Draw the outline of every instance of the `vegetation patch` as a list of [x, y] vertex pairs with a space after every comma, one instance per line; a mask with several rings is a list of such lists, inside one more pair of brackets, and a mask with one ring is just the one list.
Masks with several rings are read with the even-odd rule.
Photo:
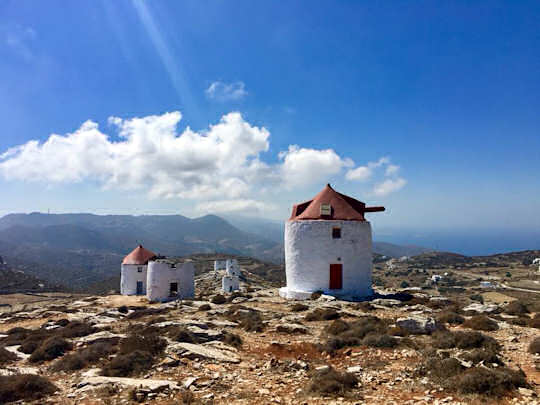
[[240, 336], [236, 334], [229, 332], [225, 331], [223, 334], [222, 341], [227, 344], [234, 347], [239, 348], [242, 346], [243, 342]]
[[464, 322], [463, 321], [463, 326], [472, 329], [476, 330], [489, 331], [494, 331], [499, 329], [497, 322], [484, 315], [478, 315], [472, 317]]
[[225, 315], [228, 320], [238, 323], [240, 327], [249, 332], [262, 332], [265, 327], [264, 323], [259, 311], [253, 309], [249, 309], [244, 307], [232, 307]]
[[540, 354], [540, 337], [537, 337], [531, 342], [528, 348], [529, 353], [538, 354]]
[[203, 304], [198, 307], [198, 310], [203, 311], [207, 311], [211, 310], [211, 306], [208, 304]]
[[19, 358], [18, 357], [15, 353], [13, 353], [7, 350], [3, 347], [0, 347], [0, 365], [1, 365], [15, 361]]
[[447, 383], [447, 387], [463, 394], [480, 394], [488, 396], [500, 397], [508, 392], [521, 387], [527, 387], [526, 376], [522, 370], [514, 370], [504, 367], [494, 369], [490, 369], [482, 367], [474, 367], [465, 371], [461, 374], [453, 378]]
[[312, 375], [309, 383], [306, 389], [306, 392], [313, 395], [343, 395], [358, 386], [358, 380], [354, 374], [350, 373], [337, 371], [331, 367], [327, 367], [320, 370], [316, 370]]
[[126, 316], [126, 319], [131, 319], [129, 320], [138, 319], [147, 316], [151, 316], [160, 315], [164, 314], [168, 312], [168, 308], [155, 308], [135, 307], [131, 307], [135, 311]]
[[52, 394], [57, 390], [57, 387], [47, 379], [38, 375], [26, 374], [19, 374], [21, 375], [0, 376], [0, 403], [5, 403], [23, 400], [27, 401], [36, 400]]
[[510, 302], [504, 309], [504, 313], [511, 315], [520, 315], [526, 314], [530, 313], [526, 305], [521, 302], [517, 300]]
[[59, 335], [65, 338], [70, 338], [81, 337], [89, 335], [96, 332], [97, 328], [87, 323], [76, 321], [74, 321], [69, 323], [63, 328], [59, 331]]
[[117, 348], [111, 343], [99, 342], [100, 343], [95, 343], [77, 352], [78, 353], [69, 354], [59, 359], [51, 368], [54, 371], [71, 371], [83, 369], [89, 365], [97, 363], [101, 359], [106, 357], [116, 352]]
[[137, 375], [150, 369], [154, 361], [154, 357], [149, 352], [137, 350], [130, 353], [117, 355], [113, 360], [103, 367], [102, 371], [102, 375], [116, 377], [124, 377]]
[[536, 313], [534, 317], [529, 320], [529, 325], [530, 327], [540, 329], [540, 313]]
[[457, 348], [466, 350], [473, 349], [482, 348], [496, 352], [500, 352], [500, 345], [494, 338], [482, 334], [482, 333], [474, 331], [469, 332], [467, 331], [458, 331], [454, 332], [446, 331], [437, 331], [431, 335], [433, 347], [440, 349], [446, 349]]
[[211, 298], [211, 303], [219, 305], [224, 304], [228, 301], [227, 300], [224, 295], [218, 294]]
[[305, 321], [321, 321], [332, 320], [340, 318], [340, 313], [333, 309], [327, 308], [317, 308], [310, 312], [305, 315]]
[[462, 324], [465, 322], [465, 318], [457, 313], [452, 311], [445, 311], [440, 314], [437, 318], [438, 321], [442, 323], [452, 324], [455, 325]]
[[58, 336], [54, 336], [47, 339], [33, 352], [29, 358], [29, 361], [35, 363], [52, 360], [61, 356], [67, 351], [72, 350], [72, 344], [64, 339]]
[[294, 312], [300, 312], [305, 311], [309, 309], [309, 306], [306, 305], [301, 303], [296, 303], [292, 305], [290, 309]]

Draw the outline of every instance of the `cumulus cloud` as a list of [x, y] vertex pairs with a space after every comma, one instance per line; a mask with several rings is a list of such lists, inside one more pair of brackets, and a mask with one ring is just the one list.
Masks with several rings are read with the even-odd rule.
[[406, 185], [407, 181], [402, 178], [398, 178], [394, 179], [387, 179], [380, 183], [376, 185], [373, 190], [373, 194], [380, 196], [385, 196], [401, 189]]
[[279, 157], [283, 162], [280, 170], [281, 175], [287, 186], [292, 187], [312, 184], [318, 181], [322, 178], [327, 178], [338, 173], [345, 167], [351, 167], [354, 163], [349, 158], [341, 158], [333, 149], [320, 150], [305, 148], [301, 148], [297, 145], [290, 145], [287, 151], [283, 151], [279, 153]]
[[277, 208], [272, 204], [268, 204], [268, 203], [251, 199], [238, 199], [234, 200], [229, 200], [211, 201], [200, 203], [195, 207], [199, 211], [209, 213], [237, 212], [248, 213], [257, 213], [274, 210]]
[[239, 100], [243, 98], [248, 94], [245, 88], [245, 84], [241, 81], [231, 83], [227, 83], [219, 81], [214, 81], [205, 91], [206, 97], [219, 101], [224, 101]]
[[375, 194], [383, 195], [403, 187], [406, 181], [396, 176], [397, 171], [386, 157], [355, 168], [352, 159], [341, 156], [332, 149], [316, 149], [290, 145], [288, 149], [280, 152], [276, 164], [262, 160], [269, 148], [270, 132], [265, 128], [252, 125], [237, 112], [226, 114], [216, 124], [210, 125], [206, 130], [197, 132], [188, 127], [179, 132], [178, 127], [183, 115], [178, 110], [158, 115], [130, 118], [110, 117], [108, 121], [116, 136], [107, 135], [94, 121], [86, 121], [72, 133], [51, 135], [43, 142], [33, 140], [9, 149], [0, 155], [0, 176], [15, 181], [41, 182], [48, 185], [92, 181], [107, 189], [124, 190], [130, 193], [147, 195], [151, 198], [178, 198], [195, 201], [197, 210], [208, 212], [259, 212], [272, 210], [275, 206], [261, 201], [268, 191], [299, 189], [318, 183], [323, 183], [347, 170], [347, 179], [356, 180], [369, 176], [378, 168], [386, 168], [387, 180], [375, 187]]

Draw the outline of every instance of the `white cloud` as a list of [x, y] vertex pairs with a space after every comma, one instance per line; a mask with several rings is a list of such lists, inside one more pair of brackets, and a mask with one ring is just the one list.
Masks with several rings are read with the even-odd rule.
[[396, 165], [391, 164], [387, 166], [385, 173], [386, 176], [391, 176], [396, 175], [399, 171], [400, 167]]
[[[322, 150], [290, 145], [288, 149], [279, 153], [277, 163], [267, 163], [262, 158], [269, 149], [270, 134], [266, 128], [251, 125], [237, 111], [224, 115], [217, 124], [211, 125], [204, 131], [195, 132], [188, 127], [178, 133], [178, 125], [183, 117], [179, 110], [167, 113], [128, 119], [110, 117], [108, 123], [118, 132], [118, 140], [103, 132], [94, 121], [86, 121], [76, 131], [62, 135], [52, 134], [44, 141], [31, 140], [24, 144], [9, 149], [0, 155], [0, 176], [12, 181], [40, 182], [48, 185], [89, 181], [97, 183], [105, 189], [123, 190], [137, 196], [146, 195], [152, 198], [177, 198], [195, 201], [197, 210], [210, 212], [241, 211], [268, 211], [273, 207], [261, 201], [263, 196], [274, 195], [281, 190], [302, 189], [317, 183], [324, 184], [334, 177], [343, 175], [344, 170], [348, 169], [347, 178], [359, 181], [365, 170], [372, 171], [384, 166], [392, 173], [396, 173], [387, 157], [353, 169], [354, 162], [331, 149]], [[403, 187], [405, 180], [392, 178], [376, 187], [375, 193], [381, 195]]]
[[241, 81], [230, 83], [226, 83], [219, 81], [214, 81], [205, 91], [207, 97], [219, 101], [224, 101], [239, 100], [243, 98], [248, 94], [245, 88], [245, 84]]
[[388, 157], [382, 157], [377, 161], [373, 162], [369, 162], [366, 166], [360, 166], [356, 168], [349, 170], [346, 174], [346, 179], [353, 181], [367, 181], [372, 177], [374, 170], [382, 166], [389, 164], [390, 160]]
[[401, 189], [406, 185], [407, 181], [402, 178], [397, 178], [395, 179], [387, 179], [380, 183], [374, 186], [373, 193], [378, 196], [385, 196]]
[[199, 211], [209, 213], [237, 212], [248, 213], [257, 213], [275, 210], [276, 206], [264, 202], [251, 199], [239, 199], [235, 200], [225, 200], [204, 202], [197, 205], [196, 208]]
[[320, 150], [305, 148], [301, 148], [297, 145], [290, 145], [287, 151], [283, 151], [279, 153], [279, 157], [283, 162], [281, 168], [280, 173], [287, 186], [291, 187], [300, 186], [306, 186], [327, 178], [338, 173], [345, 167], [349, 167], [353, 165], [352, 159], [342, 158], [332, 149]]

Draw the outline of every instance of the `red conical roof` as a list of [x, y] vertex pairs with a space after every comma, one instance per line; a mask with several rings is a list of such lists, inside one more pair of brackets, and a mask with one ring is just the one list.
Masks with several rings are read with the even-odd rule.
[[[291, 216], [289, 220], [340, 220], [365, 221], [364, 213], [371, 212], [384, 211], [385, 207], [366, 207], [364, 203], [353, 198], [337, 192], [328, 184], [325, 188], [315, 196], [312, 200], [302, 203], [294, 205]], [[321, 205], [330, 205], [330, 215], [323, 215], [321, 212]]]
[[150, 251], [142, 247], [142, 245], [139, 245], [130, 253], [123, 260], [122, 264], [137, 265], [144, 265], [148, 264], [148, 261], [156, 257], [157, 255]]

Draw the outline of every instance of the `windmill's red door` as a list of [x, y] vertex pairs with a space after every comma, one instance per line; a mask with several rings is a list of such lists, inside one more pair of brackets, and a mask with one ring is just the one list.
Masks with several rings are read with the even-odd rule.
[[342, 264], [330, 264], [330, 283], [329, 288], [332, 289], [342, 289]]

